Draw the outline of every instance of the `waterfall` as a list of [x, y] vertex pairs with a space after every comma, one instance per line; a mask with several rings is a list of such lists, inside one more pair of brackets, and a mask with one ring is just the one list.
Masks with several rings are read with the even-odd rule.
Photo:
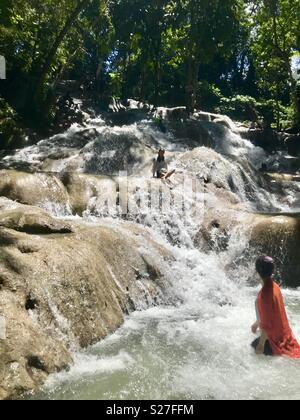
[[[257, 359], [249, 346], [251, 339], [250, 326], [255, 317], [254, 302], [259, 286], [253, 267], [254, 255], [247, 251], [250, 233], [247, 224], [249, 214], [260, 212], [274, 213], [291, 211], [291, 202], [297, 202], [297, 185], [291, 185], [289, 192], [292, 199], [287, 203], [281, 190], [265, 180], [258, 170], [267, 157], [264, 152], [225, 127], [207, 122], [193, 122], [202, 136], [191, 139], [190, 134], [176, 134], [179, 129], [170, 123], [166, 123], [166, 132], [162, 132], [152, 121], [140, 121], [130, 126], [116, 127], [108, 126], [102, 118], [88, 121], [85, 127], [75, 125], [62, 135], [58, 135], [5, 157], [2, 163], [2, 168], [48, 173], [60, 179], [67, 173], [92, 176], [86, 183], [84, 207], [81, 215], [72, 208], [71, 200], [67, 199], [63, 204], [56, 201], [42, 200], [38, 204], [56, 217], [71, 219], [97, 224], [101, 220], [121, 230], [125, 225], [140, 226], [175, 257], [168, 264], [168, 282], [175, 300], [162, 304], [154, 303], [142, 283], [140, 287], [148, 304], [135, 305], [139, 310], [127, 316], [125, 324], [114, 334], [89, 349], [75, 352], [75, 362], [70, 371], [51, 376], [42, 391], [33, 397], [47, 399], [178, 399], [225, 399], [296, 398], [300, 375], [295, 361]], [[167, 190], [174, 202], [185, 202], [185, 211], [173, 204], [165, 209], [148, 205], [151, 195], [151, 161], [160, 147], [165, 147], [171, 166], [177, 168], [178, 174], [174, 177], [172, 190]], [[284, 291], [287, 300], [289, 314], [296, 333], [300, 337], [299, 289]], [[120, 185], [124, 182], [131, 189], [133, 202], [147, 202], [145, 206], [137, 205], [134, 212], [120, 212]], [[192, 192], [193, 199], [197, 198], [197, 205], [203, 206], [202, 212], [195, 217], [188, 211], [194, 204], [187, 199], [183, 186], [185, 178], [199, 182], [199, 190]], [[215, 219], [227, 216], [233, 218], [229, 236], [225, 237]], [[104, 199], [105, 182], [96, 176], [105, 176], [109, 190], [113, 192], [111, 203], [114, 212], [107, 211], [107, 203]], [[202, 231], [207, 219], [214, 223], [209, 242]], [[147, 240], [142, 249], [147, 254]]]

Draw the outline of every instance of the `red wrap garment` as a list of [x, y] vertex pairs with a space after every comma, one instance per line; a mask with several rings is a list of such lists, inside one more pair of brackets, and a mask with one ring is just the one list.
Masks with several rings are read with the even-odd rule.
[[275, 356], [286, 356], [295, 359], [300, 359], [300, 346], [293, 334], [287, 316], [282, 294], [279, 286], [274, 281], [268, 280], [257, 297], [257, 304], [260, 320], [260, 327], [267, 334], [270, 345]]

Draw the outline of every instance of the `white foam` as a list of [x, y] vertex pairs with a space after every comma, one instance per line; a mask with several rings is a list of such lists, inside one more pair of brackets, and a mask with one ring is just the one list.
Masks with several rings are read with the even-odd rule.
[[74, 364], [68, 372], [64, 372], [58, 375], [51, 375], [45, 385], [45, 389], [50, 389], [58, 385], [62, 382], [81, 380], [85, 377], [89, 377], [102, 374], [110, 374], [114, 372], [128, 369], [133, 362], [133, 359], [124, 351], [120, 351], [120, 353], [112, 357], [101, 357], [80, 353], [74, 354]]
[[[254, 302], [259, 287], [250, 287], [248, 280], [254, 277], [253, 259], [246, 262], [241, 258], [248, 243], [248, 237], [241, 227], [233, 231], [227, 250], [222, 252], [204, 252], [194, 247], [194, 240], [202, 221], [179, 213], [175, 207], [166, 212], [143, 208], [141, 212], [133, 215], [125, 224], [144, 225], [143, 229], [156, 241], [168, 249], [174, 257], [174, 261], [169, 262], [166, 275], [173, 295], [178, 299], [173, 306], [146, 309], [145, 299], [135, 304], [140, 310], [127, 319], [123, 327], [113, 335], [85, 352], [74, 354], [74, 365], [70, 371], [49, 378], [43, 397], [76, 399], [86, 397], [122, 399], [210, 398], [233, 399], [285, 398], [296, 396], [300, 377], [299, 363], [282, 359], [264, 359], [256, 357], [250, 347], [250, 342], [254, 339], [249, 328], [255, 317]], [[226, 130], [227, 137], [216, 139], [217, 148], [222, 154], [209, 151], [205, 147], [193, 151], [193, 160], [189, 158], [185, 167], [182, 147], [147, 123], [125, 127], [106, 127], [101, 120], [89, 123], [96, 131], [96, 138], [88, 142], [84, 147], [71, 149], [69, 156], [60, 161], [61, 168], [66, 168], [75, 160], [78, 164], [76, 170], [83, 171], [89, 166], [102, 174], [103, 158], [120, 156], [116, 144], [123, 139], [138, 157], [137, 168], [143, 168], [144, 158], [150, 156], [159, 145], [166, 145], [170, 152], [176, 152], [175, 165], [182, 163], [184, 170], [205, 175], [208, 170], [213, 182], [220, 183], [227, 189], [235, 188], [238, 197], [253, 207], [266, 210], [282, 208], [276, 196], [260, 188], [256, 177], [257, 173], [249, 163], [259, 167], [265, 157], [264, 152]], [[300, 291], [289, 291], [285, 293], [292, 325], [300, 338], [300, 309], [298, 302]], [[20, 157], [36, 163], [52, 149], [51, 139], [19, 152]], [[84, 215], [85, 223], [98, 223], [104, 211], [93, 196]], [[63, 336], [69, 335], [70, 327], [67, 320], [63, 318], [56, 307], [51, 306], [59, 333]], [[117, 212], [101, 222], [129, 234]], [[49, 203], [43, 203], [46, 209], [57, 216], [68, 216], [68, 209], [62, 209]], [[154, 250], [150, 252], [146, 237], [141, 242], [141, 253], [150, 255], [154, 260], [159, 256]], [[80, 127], [74, 124], [65, 135], [68, 140], [80, 131]], [[141, 173], [140, 185], [147, 185], [149, 174]], [[182, 192], [177, 184], [172, 191], [175, 197], [179, 197]], [[148, 292], [141, 282], [142, 295]], [[205, 155], [212, 156], [211, 160], [201, 158]], [[102, 149], [104, 139], [109, 147]], [[53, 149], [58, 147], [53, 137]], [[115, 278], [116, 284], [121, 288], [119, 280]]]

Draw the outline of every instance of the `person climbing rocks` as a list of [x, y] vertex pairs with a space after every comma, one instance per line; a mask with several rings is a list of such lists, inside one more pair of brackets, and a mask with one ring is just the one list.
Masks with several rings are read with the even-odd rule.
[[167, 163], [165, 159], [165, 151], [164, 149], [160, 149], [158, 153], [158, 157], [157, 158], [154, 162], [152, 171], [153, 173], [153, 177], [164, 180], [168, 180], [176, 171], [175, 170], [169, 171], [168, 172], [168, 167]]
[[284, 356], [295, 359], [300, 359], [300, 346], [293, 333], [288, 320], [281, 290], [278, 284], [274, 281], [273, 277], [275, 269], [275, 264], [273, 258], [266, 256], [262, 256], [257, 259], [256, 264], [256, 269], [262, 281], [262, 289], [257, 297], [256, 304], [257, 320], [252, 327], [252, 331], [255, 335], [260, 328], [261, 336], [252, 343], [252, 346], [259, 355], [263, 354], [266, 356]]

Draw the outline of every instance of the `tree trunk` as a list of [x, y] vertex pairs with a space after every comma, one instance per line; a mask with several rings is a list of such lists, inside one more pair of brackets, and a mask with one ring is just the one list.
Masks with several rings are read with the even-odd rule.
[[[291, 88], [290, 89], [291, 103], [294, 110], [294, 123], [296, 127], [300, 126], [300, 105], [299, 101], [298, 92], [297, 82], [294, 77], [291, 66], [290, 53], [289, 51], [283, 50], [280, 48], [278, 36], [277, 20], [275, 14], [273, 17], [273, 24], [274, 44], [279, 57], [283, 62], [289, 75], [289, 80]], [[279, 116], [279, 110], [278, 113]], [[279, 93], [278, 96], [279, 98]]]
[[46, 58], [43, 66], [38, 77], [34, 91], [34, 99], [38, 98], [41, 92], [42, 87], [48, 74], [58, 49], [60, 45], [63, 41], [65, 37], [68, 33], [72, 26], [72, 25], [82, 11], [88, 4], [91, 0], [81, 0], [73, 11], [70, 15], [61, 31], [60, 31]]
[[198, 58], [191, 56], [188, 59], [187, 85], [186, 86], [186, 109], [188, 114], [191, 115], [194, 113], [195, 107], [196, 105], [197, 87], [199, 72], [200, 62]]
[[146, 75], [146, 71], [144, 65], [143, 66], [141, 76], [141, 81], [140, 90], [139, 101], [142, 103], [144, 103], [145, 99], [145, 91]]
[[186, 109], [188, 114], [191, 115], [194, 113], [196, 102], [197, 87], [198, 81], [200, 64], [199, 49], [199, 41], [200, 43], [199, 34], [199, 20], [197, 17], [198, 7], [197, 0], [192, 0], [190, 4], [190, 16], [189, 16], [191, 25], [190, 29], [189, 40], [189, 48], [188, 46], [189, 54], [187, 63], [188, 67], [187, 72], [186, 97]]
[[293, 79], [291, 90], [291, 100], [293, 105], [294, 111], [294, 122], [295, 128], [300, 129], [300, 88], [296, 80]]
[[160, 63], [158, 58], [155, 62], [155, 90], [154, 101], [154, 105], [156, 108], [159, 104], [160, 91], [161, 79], [161, 68]]

